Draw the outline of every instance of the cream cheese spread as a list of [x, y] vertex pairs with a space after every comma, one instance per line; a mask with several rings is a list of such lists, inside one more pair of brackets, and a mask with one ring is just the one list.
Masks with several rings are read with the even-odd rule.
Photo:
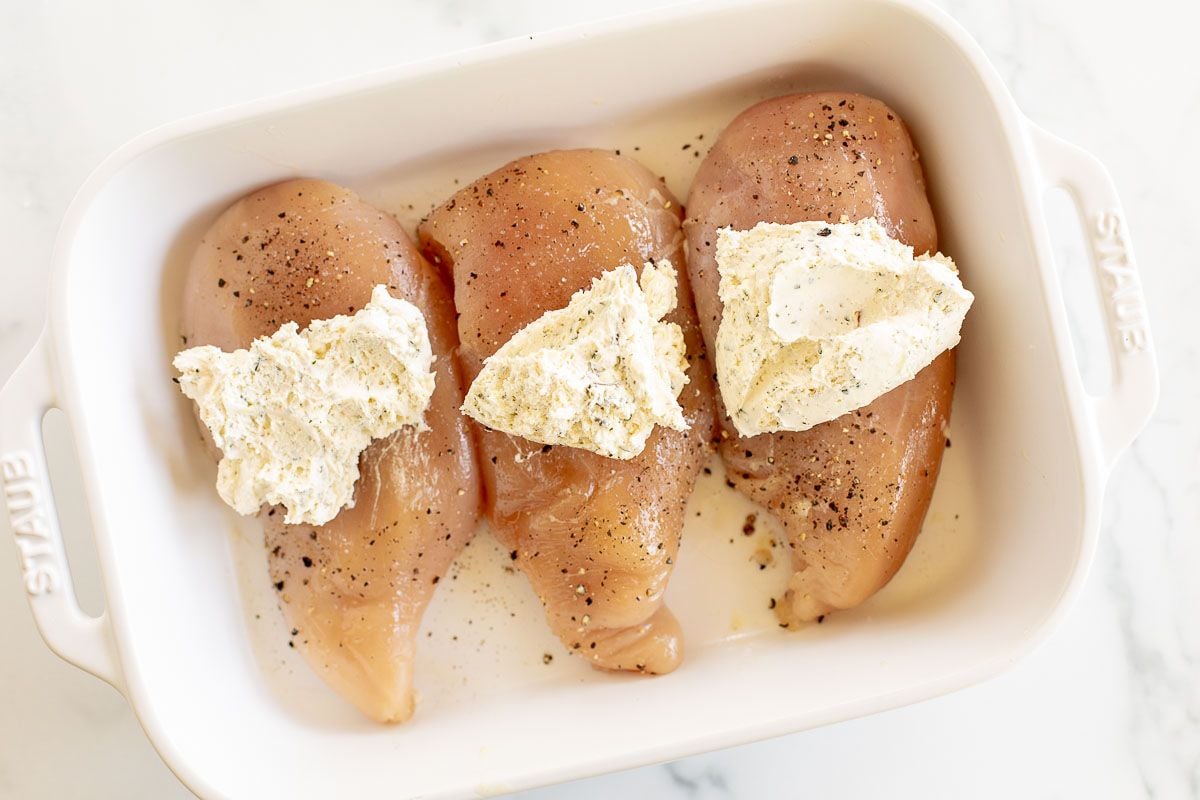
[[942, 254], [914, 256], [911, 248], [892, 238], [874, 218], [851, 223], [804, 222], [791, 224], [761, 223], [748, 231], [719, 230], [716, 255], [723, 312], [716, 343], [716, 367], [722, 398], [737, 430], [744, 436], [781, 430], [802, 431], [862, 407], [909, 380], [943, 351], [955, 346], [973, 295], [963, 287], [953, 261]]
[[193, 347], [178, 354], [174, 360], [183, 393], [197, 403], [200, 417], [223, 454], [218, 468], [217, 489], [222, 499], [241, 514], [255, 514], [264, 503], [285, 507], [285, 523], [325, 524], [354, 502], [354, 486], [359, 477], [358, 458], [373, 440], [385, 437], [408, 425], [424, 429], [423, 415], [434, 389], [433, 358], [424, 317], [412, 303], [392, 297], [384, 285], [375, 286], [370, 302], [356, 313], [312, 322], [303, 333], [293, 321], [271, 335], [255, 340], [249, 348], [226, 353], [213, 346]]
[[688, 379], [683, 334], [678, 325], [660, 320], [676, 306], [677, 273], [669, 261], [643, 266], [640, 281], [632, 265], [624, 264], [593, 279], [591, 286], [575, 293], [565, 308], [549, 311], [519, 331], [487, 359], [468, 392], [461, 410], [487, 427], [540, 443], [580, 448], [620, 460], [638, 456], [656, 424], [684, 431], [688, 427], [677, 399]]

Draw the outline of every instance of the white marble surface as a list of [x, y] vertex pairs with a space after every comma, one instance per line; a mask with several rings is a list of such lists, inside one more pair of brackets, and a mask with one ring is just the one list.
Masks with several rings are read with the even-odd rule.
[[[944, 5], [983, 43], [1024, 109], [1040, 124], [1096, 153], [1112, 170], [1125, 202], [1145, 284], [1163, 373], [1161, 408], [1149, 428], [1116, 468], [1106, 500], [1101, 550], [1083, 597], [1060, 631], [1013, 671], [989, 683], [919, 706], [759, 744], [527, 793], [524, 798], [853, 797], [1200, 797], [1200, 495], [1200, 313], [1200, 270], [1190, 246], [1200, 214], [1194, 183], [1200, 184], [1200, 51], [1195, 38], [1200, 9], [1196, 2], [1088, 0], [944, 0]], [[80, 3], [6, 3], [0, 6], [0, 242], [0, 378], [7, 375], [33, 340], [43, 318], [46, 269], [57, 225], [77, 185], [109, 151], [137, 132], [186, 114], [481, 42], [644, 7], [635, 0], [590, 4], [524, 0], [489, 5], [481, 0], [346, 0], [338, 4], [224, 0], [181, 6], [130, 1]], [[188, 794], [158, 760], [119, 695], [50, 655], [33, 628], [18, 581], [13, 547], [0, 545], [0, 797], [180, 797]], [[1102, 352], [1096, 335], [1080, 336], [1089, 372]], [[1062, 250], [1070, 281], [1082, 274], [1081, 257]], [[95, 592], [95, 580], [84, 572], [83, 593]]]

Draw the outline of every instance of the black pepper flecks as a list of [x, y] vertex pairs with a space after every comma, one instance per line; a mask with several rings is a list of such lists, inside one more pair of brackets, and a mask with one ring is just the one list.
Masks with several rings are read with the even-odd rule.
[[[571, 295], [622, 258], [636, 265], [669, 256], [678, 268], [685, 266], [680, 246], [679, 205], [659, 180], [634, 162], [601, 151], [568, 151], [521, 158], [456, 193], [453, 211], [449, 201], [431, 214], [418, 231], [426, 252], [438, 256], [454, 281], [463, 361], [479, 364], [515, 332], [547, 310], [564, 306]], [[696, 432], [657, 431], [652, 441], [666, 463], [649, 456], [621, 462], [582, 451], [535, 446], [532, 459], [501, 433], [483, 430], [480, 449], [491, 476], [515, 501], [504, 509], [497, 535], [509, 543], [510, 564], [528, 575], [546, 603], [550, 625], [567, 647], [592, 662], [626, 669], [655, 668], [662, 656], [614, 665], [616, 637], [587, 637], [585, 616], [613, 607], [637, 609], [641, 619], [649, 619], [658, 610], [676, 551], [687, 495], [707, 453], [711, 421], [698, 423]], [[707, 378], [697, 367], [681, 400], [692, 420], [711, 413], [711, 392], [693, 393]], [[701, 348], [689, 307], [683, 306], [671, 318], [684, 323], [693, 353]], [[504, 249], [476, 245], [504, 238]], [[636, 231], [632, 239], [615, 238], [613, 231]]]
[[[910, 200], [924, 191], [916, 149], [896, 116], [880, 102], [845, 92], [790, 96], [761, 104], [739, 117], [720, 137], [700, 169], [688, 200], [689, 265], [700, 314], [713, 336], [719, 322], [715, 258], [716, 232], [726, 225], [745, 231], [758, 222], [855, 220], [883, 211], [881, 224], [921, 252], [937, 246], [929, 207]], [[731, 485], [777, 517], [787, 535], [794, 562], [827, 579], [831, 571], [846, 563], [894, 565], [906, 555], [916, 535], [943, 449], [940, 425], [948, 414], [949, 396], [926, 371], [910, 387], [910, 401], [902, 404], [881, 401], [805, 433], [781, 433], [750, 447], [732, 431], [720, 447]], [[824, 590], [817, 580], [807, 585], [819, 596]], [[783, 597], [778, 606], [790, 610], [793, 600]]]

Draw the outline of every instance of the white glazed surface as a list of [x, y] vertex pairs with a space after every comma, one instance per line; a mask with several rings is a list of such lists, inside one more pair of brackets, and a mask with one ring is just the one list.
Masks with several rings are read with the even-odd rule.
[[[1195, 301], [1195, 282], [1185, 270], [1184, 251], [1171, 241], [1171, 219], [1178, 225], [1196, 212], [1185, 191], [1167, 191], [1173, 176], [1149, 173], [1145, 150], [1136, 147], [1145, 117], [1127, 117], [1127, 138], [1122, 138], [1117, 102], [1126, 97], [1113, 89], [1107, 105], [1078, 105], [1083, 86], [1123, 86], [1129, 97], [1152, 90], [1165, 93], [1167, 89], [1132, 82], [1132, 67], [1088, 70], [1089, 61], [1071, 48], [1086, 48], [1090, 43], [1064, 24], [1056, 27], [1057, 14], [1014, 5], [1011, 19], [983, 14], [970, 8], [961, 9], [965, 23], [975, 21], [974, 33], [1001, 50], [992, 50], [1021, 104], [1037, 120], [1067, 138], [1093, 149], [1111, 166], [1124, 193], [1151, 300], [1166, 379], [1165, 401], [1156, 426], [1119, 466], [1110, 491], [1106, 532], [1123, 534], [1102, 545], [1098, 572], [1085, 591], [1085, 599], [1063, 632], [1016, 672], [987, 686], [917, 708], [740, 750], [689, 760], [665, 769], [650, 769], [583, 784], [578, 793], [599, 796], [620, 790], [638, 794], [672, 789], [691, 795], [765, 795], [785, 793], [800, 772], [805, 790], [826, 796], [863, 791], [879, 791], [894, 784], [893, 772], [903, 785], [929, 793], [988, 790], [1001, 794], [1032, 785], [1044, 787], [1048, 793], [1075, 792], [1124, 796], [1144, 788], [1166, 794], [1186, 791], [1195, 769], [1197, 745], [1194, 723], [1196, 709], [1194, 656], [1197, 644], [1187, 611], [1195, 613], [1197, 595], [1186, 595], [1182, 580], [1189, 566], [1194, 571], [1197, 542], [1184, 536], [1195, 533], [1195, 488], [1163, 465], [1195, 471], [1196, 433], [1194, 420], [1181, 417], [1186, 396], [1195, 396], [1194, 375], [1179, 374], [1195, 367], [1195, 356], [1172, 344], [1171, 337], [1185, 335], [1176, 326], [1186, 315], [1170, 316], [1171, 309], [1185, 309], [1189, 298]], [[213, 81], [209, 71], [191, 78], [200, 98], [188, 106], [180, 96], [162, 97], [161, 91], [150, 87], [154, 77], [133, 68], [134, 56], [123, 52], [116, 63], [132, 62], [121, 80], [129, 81], [129, 97], [114, 109], [76, 108], [72, 105], [100, 95], [69, 88], [66, 76], [86, 82], [98, 79], [94, 69], [83, 68], [81, 51], [64, 51], [62, 64], [76, 64], [77, 69], [65, 69], [55, 85], [62, 94], [63, 105], [53, 105], [54, 92], [45, 93], [40, 84], [27, 83], [28, 105], [0, 105], [0, 114], [12, 115], [0, 129], [9, 138], [22, 128], [25, 114], [66, 114], [40, 131], [41, 139], [30, 134], [10, 144], [6, 139], [4, 151], [17, 153], [19, 160], [5, 161], [5, 190], [16, 213], [7, 215], [4, 225], [11, 226], [14, 264], [46, 263], [50, 234], [83, 170], [119, 140], [154, 121], [232, 99], [233, 95], [206, 98], [200, 93], [221, 85], [234, 86], [232, 73], [227, 82]], [[9, 590], [3, 618], [11, 639], [25, 632], [25, 646], [12, 648], [18, 659], [4, 658], [5, 693], [10, 691], [19, 712], [0, 720], [0, 792], [21, 796], [49, 796], [80, 788], [81, 775], [88, 775], [89, 795], [93, 785], [89, 768], [50, 769], [50, 754], [40, 760], [29, 753], [51, 753], [60, 760], [82, 757], [111, 765], [109, 794], [162, 794], [154, 780], [166, 774], [158, 767], [144, 778], [134, 776], [123, 764], [126, 749], [119, 749], [120, 737], [107, 734], [105, 727], [84, 727], [67, 714], [66, 707], [49, 704], [48, 675], [59, 675], [63, 686], [78, 686], [80, 703], [100, 725], [109, 724], [129, 733], [128, 712], [116, 712], [117, 702], [105, 706], [106, 689], [63, 666], [45, 651], [30, 632], [25, 604], [16, 588]], [[0, 367], [10, 368], [32, 339], [42, 309], [29, 300], [39, 292], [20, 283], [43, 273], [41, 269], [5, 268], [17, 291], [5, 295], [2, 322], [16, 321], [11, 335], [6, 329]], [[323, 76], [345, 74], [396, 60], [387, 52], [393, 40], [380, 36], [378, 60], [370, 62], [360, 48], [344, 47], [326, 63], [328, 71], [322, 73], [302, 72], [315, 67], [311, 60], [274, 73], [276, 81], [235, 96], [242, 99], [276, 88], [303, 85]], [[1168, 132], [1186, 124], [1185, 113], [1194, 114], [1200, 103], [1195, 98], [1179, 107], [1167, 106], [1156, 93], [1144, 102]], [[86, 139], [65, 139], [80, 121], [94, 122], [112, 117], [112, 129], [93, 149]], [[524, 23], [526, 28], [502, 27], [499, 32], [509, 34], [546, 25], [548, 17], [532, 9], [495, 22], [503, 27]], [[79, 19], [66, 23], [69, 46], [85, 49], [94, 27]], [[320, 59], [333, 52], [337, 34], [325, 29], [317, 52]], [[54, 43], [36, 39], [37, 21], [24, 35], [19, 24], [3, 27], [21, 39]], [[58, 147], [87, 146], [89, 159], [75, 159], [50, 146]], [[1194, 163], [1171, 161], [1172, 174], [1195, 176]], [[1038, 63], [1047, 72], [1036, 80], [1029, 76], [1029, 66], [1017, 71], [1013, 63]], [[1097, 35], [1127, 24], [1092, 18]], [[956, 732], [966, 726], [989, 728], [967, 743]], [[1178, 584], [1157, 576], [1172, 562], [1178, 568]], [[1092, 759], [1101, 760], [1109, 771], [1098, 775], [1084, 774]], [[1073, 47], [1041, 48], [1037, 43], [1058, 36]], [[242, 64], [242, 70], [260, 69], [258, 60], [268, 61], [264, 52]], [[853, 768], [863, 758], [881, 763], [877, 771]], [[162, 31], [173, 23], [169, 20], [143, 20], [141, 24], [162, 27], [147, 29]], [[77, 735], [79, 742], [52, 752], [47, 741], [71, 741]], [[35, 56], [36, 47], [25, 64], [49, 65], [44, 54]], [[58, 173], [31, 165], [48, 159], [59, 167]], [[40, 82], [52, 79], [44, 70], [29, 73], [23, 68], [17, 76], [35, 74]], [[32, 240], [38, 224], [44, 225], [45, 241]], [[463, 19], [478, 19], [470, 8], [457, 8]], [[227, 65], [209, 63], [206, 68], [222, 74]], [[138, 43], [146, 48], [165, 47], [164, 41]], [[1172, 205], [1152, 203], [1163, 196], [1172, 196]], [[161, 59], [161, 55], [135, 50], [143, 58]], [[1090, 342], [1089, 353], [1100, 353], [1099, 340]], [[459, 32], [458, 44], [478, 41]], [[246, 77], [257, 79], [273, 74], [269, 69]], [[279, 53], [285, 52], [288, 37], [280, 35]], [[279, 24], [303, 25], [305, 21], [289, 18]], [[1067, 90], [1073, 73], [1079, 82], [1074, 91]], [[149, 106], [139, 92], [160, 100]], [[1186, 390], [1177, 385], [1186, 378], [1194, 382]], [[29, 729], [46, 731], [43, 737], [28, 735]], [[1092, 51], [1091, 62], [1098, 62], [1101, 50]], [[1173, 402], [1172, 382], [1180, 399], [1179, 404]], [[1072, 782], [1097, 778], [1094, 785]], [[119, 91], [108, 102], [122, 102]], [[199, 40], [205, 31], [188, 31]], [[35, 93], [42, 98], [37, 106], [31, 102]], [[1145, 200], [1136, 187], [1146, 185]], [[133, 23], [119, 16], [114, 24]], [[1023, 763], [1030, 765], [1028, 770], [1012, 768]], [[254, 28], [254, 19], [239, 24]], [[416, 36], [424, 47], [429, 37]], [[1165, 277], [1168, 265], [1177, 272]], [[981, 774], [987, 776], [982, 785], [976, 782]], [[9, 679], [10, 662], [17, 669]], [[161, 108], [161, 116], [146, 115]], [[936, 762], [925, 754], [937, 752]], [[1109, 698], [1111, 702], [1096, 702], [1096, 698]], [[353, 68], [343, 69], [354, 57]], [[1180, 158], [1195, 158], [1186, 151]], [[568, 21], [566, 16], [550, 22]], [[57, 183], [47, 182], [57, 174]], [[557, 790], [545, 790], [547, 797]]]

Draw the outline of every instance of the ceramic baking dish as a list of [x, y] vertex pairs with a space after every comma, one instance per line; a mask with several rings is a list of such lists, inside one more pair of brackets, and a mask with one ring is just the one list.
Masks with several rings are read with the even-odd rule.
[[[1112, 462], [1142, 427], [1155, 404], [1158, 375], [1121, 207], [1106, 172], [1093, 158], [1035, 127], [1022, 115], [975, 43], [941, 11], [904, 0], [767, 0], [680, 8], [499, 44], [193, 119], [150, 133], [119, 150], [90, 178], [69, 210], [55, 250], [49, 319], [43, 336], [0, 396], [0, 448], [6, 504], [34, 616], [51, 649], [124, 692], [160, 755], [193, 790], [205, 796], [466, 796], [491, 794], [675, 757], [851, 718], [942, 694], [1001, 671], [1043, 639], [1077, 593], [1095, 549], [1102, 492]], [[766, 607], [786, 576], [783, 559], [760, 571], [753, 553], [772, 532], [741, 536], [746, 508], [712, 476], [697, 491], [669, 601], [685, 627], [689, 658], [675, 674], [653, 679], [601, 674], [570, 658], [545, 630], [534, 596], [485, 535], [468, 549], [426, 616], [417, 667], [420, 710], [409, 724], [390, 728], [366, 722], [319, 683], [287, 643], [267, 577], [258, 526], [223, 508], [212, 489], [215, 469], [198, 443], [189, 407], [171, 382], [183, 268], [203, 229], [237, 196], [275, 180], [306, 174], [344, 183], [411, 224], [455, 187], [515, 156], [553, 147], [604, 146], [634, 155], [664, 175], [682, 198], [702, 152], [734, 114], [759, 99], [791, 90], [828, 87], [862, 90], [884, 98], [908, 121], [922, 154], [945, 250], [956, 258], [978, 299], [964, 330], [951, 442], [926, 531], [898, 580], [865, 606], [794, 634], [779, 631]], [[51, 406], [65, 410], [75, 436], [106, 600], [102, 616], [87, 617], [76, 604], [48, 482], [40, 424]], [[1050, 257], [1043, 198], [1052, 185], [1070, 189], [1092, 245], [1099, 293], [1064, 298]], [[1101, 304], [1108, 328], [1113, 380], [1101, 397], [1084, 392], [1071, 346], [1064, 304]]]

